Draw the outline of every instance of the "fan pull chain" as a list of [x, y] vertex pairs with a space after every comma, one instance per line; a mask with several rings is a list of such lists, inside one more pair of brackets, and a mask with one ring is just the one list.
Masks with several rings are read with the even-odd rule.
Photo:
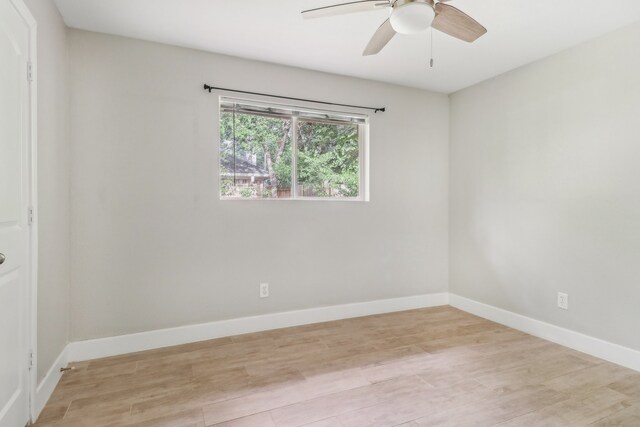
[[434, 67], [433, 48], [433, 29], [431, 26], [430, 31], [430, 68], [432, 68]]

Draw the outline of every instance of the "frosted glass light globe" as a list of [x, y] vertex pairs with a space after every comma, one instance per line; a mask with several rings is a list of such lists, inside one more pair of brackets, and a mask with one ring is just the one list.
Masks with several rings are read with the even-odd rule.
[[390, 17], [390, 22], [392, 27], [397, 33], [404, 34], [413, 34], [425, 30], [430, 27], [435, 16], [434, 10], [429, 3], [416, 1], [403, 4], [394, 8]]

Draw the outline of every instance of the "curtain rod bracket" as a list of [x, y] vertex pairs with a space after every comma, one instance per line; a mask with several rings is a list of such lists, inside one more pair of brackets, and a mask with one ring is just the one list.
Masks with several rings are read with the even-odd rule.
[[373, 110], [375, 114], [386, 111], [386, 107], [370, 107], [335, 103], [299, 98], [290, 97], [268, 94], [256, 92], [245, 91], [226, 88], [216, 87], [211, 86], [205, 83], [204, 86], [204, 90], [206, 90], [210, 93], [214, 90], [219, 90], [247, 94], [277, 98], [298, 101], [308, 102], [312, 103], [336, 106], [356, 108], [369, 110]]

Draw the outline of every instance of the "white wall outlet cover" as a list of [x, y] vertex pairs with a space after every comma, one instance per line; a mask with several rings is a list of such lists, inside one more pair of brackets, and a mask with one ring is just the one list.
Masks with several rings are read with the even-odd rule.
[[269, 296], [269, 284], [267, 283], [260, 283], [259, 294], [260, 294], [260, 298], [265, 298]]
[[564, 293], [558, 292], [557, 299], [557, 306], [562, 309], [568, 310], [568, 294]]

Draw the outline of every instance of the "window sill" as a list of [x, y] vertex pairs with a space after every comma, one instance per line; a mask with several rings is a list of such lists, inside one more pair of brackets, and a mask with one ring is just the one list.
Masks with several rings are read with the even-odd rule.
[[295, 202], [301, 201], [342, 202], [367, 202], [370, 201], [363, 198], [329, 198], [315, 197], [293, 198], [254, 198], [232, 197], [224, 197], [220, 196], [219, 200], [224, 201], [297, 201]]

